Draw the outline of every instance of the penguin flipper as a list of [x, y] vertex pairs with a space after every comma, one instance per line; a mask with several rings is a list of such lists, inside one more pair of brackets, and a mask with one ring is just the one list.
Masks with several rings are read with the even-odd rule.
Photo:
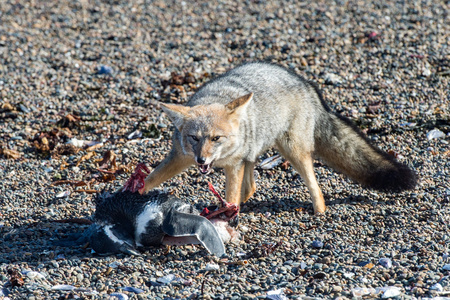
[[215, 228], [210, 221], [203, 217], [198, 215], [189, 214], [180, 212], [172, 208], [167, 215], [166, 215], [162, 225], [162, 229], [165, 234], [174, 237], [195, 237], [208, 251], [208, 252], [220, 257], [225, 253], [225, 248], [223, 242], [220, 237]]
[[97, 225], [95, 224], [89, 226], [84, 232], [80, 232], [69, 234], [67, 238], [60, 240], [53, 241], [52, 244], [56, 246], [66, 247], [70, 247], [81, 246], [86, 243], [90, 241], [89, 240], [91, 236], [95, 230]]

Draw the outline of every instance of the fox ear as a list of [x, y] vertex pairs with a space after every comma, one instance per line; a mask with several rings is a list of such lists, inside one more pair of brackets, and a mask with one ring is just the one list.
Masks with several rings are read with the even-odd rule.
[[172, 104], [165, 104], [161, 103], [161, 107], [163, 110], [169, 117], [173, 123], [177, 128], [179, 130], [184, 123], [186, 118], [187, 118], [188, 112], [190, 108], [185, 106]]
[[249, 93], [249, 94], [242, 96], [232, 101], [225, 105], [228, 110], [233, 114], [238, 113], [236, 114], [241, 114], [246, 108], [251, 101], [253, 97], [253, 93]]

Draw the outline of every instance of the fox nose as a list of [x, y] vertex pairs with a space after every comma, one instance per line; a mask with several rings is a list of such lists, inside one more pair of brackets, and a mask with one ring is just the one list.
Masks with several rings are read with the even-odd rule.
[[206, 160], [204, 157], [197, 157], [196, 161], [197, 161], [198, 164], [205, 164]]

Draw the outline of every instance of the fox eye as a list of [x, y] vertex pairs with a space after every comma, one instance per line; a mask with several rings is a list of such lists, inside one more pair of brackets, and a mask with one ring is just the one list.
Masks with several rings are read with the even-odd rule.
[[188, 136], [194, 140], [194, 141], [198, 142], [199, 140], [199, 138], [198, 137], [194, 135], [192, 135]]
[[214, 137], [210, 140], [214, 141], [214, 142], [219, 140], [220, 138], [220, 136], [216, 136]]

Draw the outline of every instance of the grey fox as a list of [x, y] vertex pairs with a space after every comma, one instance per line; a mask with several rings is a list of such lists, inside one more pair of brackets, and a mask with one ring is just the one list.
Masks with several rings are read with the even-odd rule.
[[186, 105], [161, 104], [162, 108], [171, 119], [176, 128], [173, 137], [173, 147], [170, 153], [145, 180], [143, 191], [147, 192], [192, 165], [196, 164], [201, 173], [207, 174], [213, 165], [224, 168], [226, 177], [226, 200], [237, 205], [248, 200], [256, 190], [253, 170], [259, 155], [270, 147], [276, 147], [283, 156], [288, 159], [304, 180], [310, 192], [315, 213], [323, 213], [326, 209], [324, 200], [313, 170], [313, 158], [316, 156], [332, 167], [365, 186], [384, 191], [400, 191], [414, 188], [417, 180], [414, 172], [408, 167], [398, 162], [392, 157], [371, 145], [358, 129], [348, 120], [330, 111], [316, 85], [280, 66], [268, 63], [256, 62], [241, 65], [203, 85], [191, 98]]

